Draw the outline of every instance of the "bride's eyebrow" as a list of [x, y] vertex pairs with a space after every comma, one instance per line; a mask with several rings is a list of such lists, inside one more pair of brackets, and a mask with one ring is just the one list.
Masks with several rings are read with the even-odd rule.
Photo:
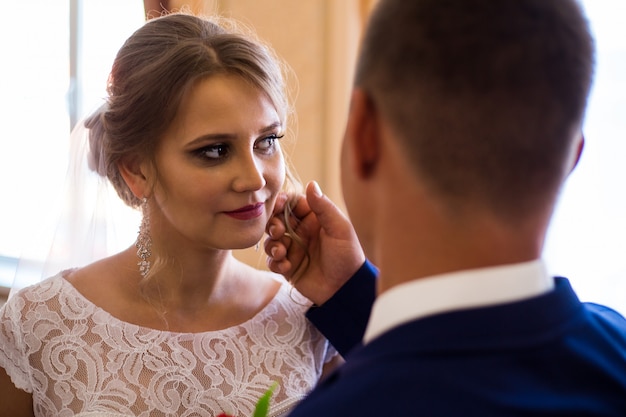
[[259, 135], [269, 133], [282, 128], [282, 124], [281, 123], [277, 121], [264, 128], [259, 131]]
[[187, 144], [188, 146], [192, 146], [197, 144], [201, 144], [210, 141], [218, 141], [233, 140], [237, 138], [237, 134], [221, 133], [214, 133], [202, 135], [194, 139]]
[[[210, 134], [205, 134], [198, 137], [189, 142], [187, 145], [191, 146], [209, 141], [218, 141], [233, 140], [237, 139], [238, 135], [233, 133], [208, 133]], [[276, 130], [282, 128], [282, 124], [277, 121], [259, 130], [257, 134], [260, 136], [264, 134], [267, 134]]]

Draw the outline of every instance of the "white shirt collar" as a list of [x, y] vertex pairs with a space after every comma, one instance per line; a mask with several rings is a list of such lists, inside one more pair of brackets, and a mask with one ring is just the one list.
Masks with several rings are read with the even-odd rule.
[[430, 315], [466, 308], [474, 308], [516, 301], [546, 293], [554, 289], [554, 282], [548, 274], [544, 263], [541, 259], [522, 263], [461, 271], [418, 279], [391, 288], [378, 296], [374, 304], [363, 342], [367, 343], [381, 334], [401, 324]]

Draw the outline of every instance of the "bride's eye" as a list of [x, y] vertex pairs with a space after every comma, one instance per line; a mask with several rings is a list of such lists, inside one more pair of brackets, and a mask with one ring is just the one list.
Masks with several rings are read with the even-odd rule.
[[218, 160], [223, 159], [228, 156], [229, 150], [228, 145], [224, 144], [212, 144], [214, 145], [205, 146], [195, 151], [196, 155], [204, 159], [211, 160]]
[[264, 153], [269, 154], [275, 150], [276, 146], [276, 141], [284, 137], [284, 134], [282, 135], [273, 134], [258, 140], [255, 144], [254, 148]]

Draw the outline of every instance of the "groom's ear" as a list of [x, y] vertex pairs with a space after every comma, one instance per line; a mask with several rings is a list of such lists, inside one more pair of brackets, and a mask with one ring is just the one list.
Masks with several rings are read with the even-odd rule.
[[354, 161], [355, 173], [360, 179], [367, 179], [376, 170], [379, 158], [380, 146], [380, 134], [379, 115], [375, 105], [370, 96], [363, 90], [356, 88], [352, 94], [345, 137], [346, 145], [346, 151], [350, 153], [351, 160]]
[[575, 144], [575, 152], [573, 160], [570, 167], [569, 172], [570, 173], [575, 169], [579, 162], [582, 155], [584, 149], [585, 141], [584, 135], [581, 131], [579, 138]]

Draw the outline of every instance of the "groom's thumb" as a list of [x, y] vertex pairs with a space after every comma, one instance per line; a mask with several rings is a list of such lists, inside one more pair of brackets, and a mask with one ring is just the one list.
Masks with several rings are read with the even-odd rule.
[[310, 209], [316, 214], [320, 226], [328, 233], [332, 234], [335, 229], [342, 226], [346, 220], [346, 217], [342, 211], [328, 198], [323, 194], [317, 182], [312, 180], [307, 186], [306, 191], [306, 196]]

